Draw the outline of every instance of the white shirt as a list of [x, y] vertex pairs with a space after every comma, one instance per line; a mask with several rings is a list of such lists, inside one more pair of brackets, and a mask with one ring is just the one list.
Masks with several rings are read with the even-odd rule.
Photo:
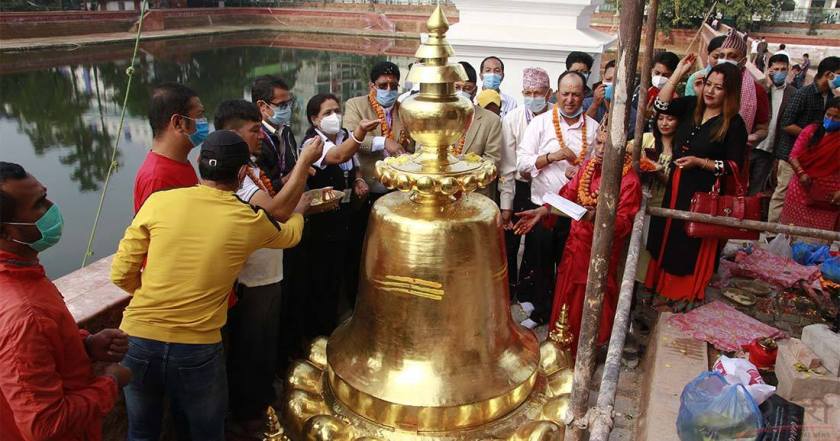
[[[372, 138], [371, 149], [372, 152], [376, 152], [384, 150], [386, 137], [384, 136], [376, 136]], [[393, 127], [393, 117], [392, 112], [394, 108], [393, 104], [391, 107], [383, 108], [384, 113], [389, 127]]]
[[[328, 137], [317, 128], [316, 131], [323, 141], [324, 143], [322, 154], [320, 158], [315, 162], [312, 165], [321, 169], [327, 168], [328, 164], [323, 163], [329, 151], [336, 148], [337, 144], [341, 144], [345, 139], [344, 130], [340, 131], [336, 136], [336, 141], [333, 142], [327, 138]], [[352, 158], [340, 164], [339, 167], [344, 171], [348, 171], [352, 170], [354, 166], [359, 166], [359, 162], [357, 157], [355, 154]]]
[[[527, 127], [522, 141], [516, 150], [517, 160], [517, 170], [523, 174], [531, 174], [531, 200], [534, 204], [543, 205], [542, 196], [547, 193], [556, 194], [569, 181], [565, 174], [566, 170], [570, 164], [566, 160], [554, 162], [541, 169], [536, 168], [536, 161], [540, 156], [558, 151], [560, 146], [556, 136], [553, 121], [553, 109], [549, 110], [535, 117]], [[575, 123], [570, 126], [561, 116], [560, 127], [565, 145], [578, 156], [583, 148], [582, 135], [582, 129], [585, 120], [587, 135], [586, 140], [587, 146], [593, 146], [599, 124], [593, 119], [583, 113]], [[591, 148], [587, 148], [587, 157], [591, 155]]]
[[771, 118], [769, 124], [768, 133], [767, 137], [756, 146], [756, 148], [766, 152], [773, 153], [775, 149], [776, 128], [780, 112], [781, 100], [782, 102], [786, 86], [779, 87], [781, 88], [773, 86], [771, 92]]
[[515, 180], [526, 181], [517, 170], [516, 159], [516, 151], [523, 138], [527, 126], [534, 117], [533, 113], [525, 105], [514, 109], [502, 119], [502, 149], [499, 170], [500, 209], [512, 209], [515, 190]]
[[[280, 282], [283, 278], [283, 250], [263, 248], [257, 250], [250, 255], [246, 261], [238, 277], [238, 282], [248, 287], [258, 287]], [[241, 188], [236, 193], [238, 197], [244, 201], [248, 202], [261, 188], [253, 181], [249, 175], [246, 175]], [[259, 168], [255, 167], [250, 167], [250, 172], [255, 176], [259, 176]]]

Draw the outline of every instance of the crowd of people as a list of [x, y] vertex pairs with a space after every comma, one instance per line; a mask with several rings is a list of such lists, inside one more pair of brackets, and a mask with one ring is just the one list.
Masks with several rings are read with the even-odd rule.
[[[9, 440], [56, 439], [101, 440], [101, 421], [124, 389], [130, 440], [159, 440], [165, 413], [169, 411], [178, 439], [224, 440], [226, 429], [242, 436], [258, 436], [265, 408], [276, 401], [274, 382], [312, 337], [330, 334], [354, 304], [365, 232], [372, 204], [389, 191], [375, 179], [374, 163], [386, 157], [413, 153], [416, 147], [400, 120], [399, 103], [419, 88], [401, 82], [401, 70], [391, 62], [378, 62], [369, 73], [369, 93], [343, 102], [333, 94], [316, 94], [305, 103], [307, 130], [299, 144], [291, 127], [296, 100], [287, 84], [277, 76], [259, 76], [250, 84], [251, 100], [225, 100], [214, 111], [213, 133], [199, 95], [184, 84], [160, 84], [151, 91], [148, 116], [155, 140], [134, 181], [134, 216], [113, 258], [111, 280], [132, 296], [119, 327], [92, 335], [79, 330], [38, 260], [38, 254], [59, 241], [63, 221], [58, 206], [47, 198], [47, 189], [20, 165], [0, 161], [0, 432]], [[631, 101], [645, 112], [642, 146], [654, 169], [637, 172], [628, 153], [624, 161], [599, 343], [607, 341], [617, 301], [620, 259], [647, 184], [651, 205], [687, 211], [693, 194], [710, 190], [723, 176], [749, 183], [749, 192], [772, 195], [768, 221], [833, 230], [840, 228], [840, 57], [821, 59], [812, 82], [798, 88], [789, 55], [776, 53], [765, 61], [765, 78], [759, 81], [747, 71], [748, 43], [735, 32], [709, 42], [706, 67], [692, 72], [699, 57], [662, 52], [654, 58], [649, 91], [636, 89]], [[458, 95], [475, 103], [475, 115], [461, 139], [450, 148], [453, 155], [475, 154], [498, 165], [498, 182], [481, 192], [498, 203], [506, 244], [511, 301], [520, 303], [530, 317], [521, 323], [529, 328], [554, 322], [565, 305], [574, 338], [580, 329], [608, 117], [615, 92], [615, 61], [605, 63], [598, 83], [589, 85], [595, 59], [587, 53], [573, 52], [566, 58], [566, 70], [554, 82], [540, 66], [523, 69], [520, 99], [500, 92], [505, 75], [504, 60], [490, 55], [476, 69], [462, 61], [467, 78], [454, 84]], [[638, 281], [677, 309], [701, 299], [717, 264], [721, 241], [689, 237], [681, 219], [650, 218]], [[342, 195], [336, 210], [310, 214], [311, 190], [328, 188]], [[580, 221], [559, 215], [544, 201], [547, 194], [558, 195], [587, 208]], [[197, 174], [187, 155], [198, 146]], [[631, 115], [627, 138], [633, 138], [635, 117]]]

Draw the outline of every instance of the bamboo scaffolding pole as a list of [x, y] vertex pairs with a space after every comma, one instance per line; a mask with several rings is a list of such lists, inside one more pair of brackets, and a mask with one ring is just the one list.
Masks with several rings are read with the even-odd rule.
[[590, 434], [590, 441], [607, 441], [613, 426], [613, 412], [621, 358], [630, 321], [630, 312], [634, 293], [635, 279], [642, 242], [644, 227], [645, 213], [648, 197], [648, 192], [646, 188], [639, 212], [635, 216], [617, 304], [617, 307], [601, 381]]
[[613, 241], [614, 225], [619, 196], [622, 171], [626, 149], [627, 135], [626, 129], [630, 111], [629, 100], [633, 93], [640, 41], [644, 0], [622, 0], [622, 11], [619, 31], [620, 49], [616, 65], [615, 94], [609, 117], [608, 139], [605, 147], [598, 201], [596, 209], [595, 226], [586, 287], [573, 381], [573, 387], [570, 406], [566, 418], [565, 441], [581, 441], [589, 424], [588, 409], [590, 383], [595, 367], [596, 341], [598, 334], [603, 297], [606, 286], [610, 254]]
[[642, 72], [640, 76], [640, 83], [634, 132], [633, 147], [632, 151], [634, 168], [639, 171], [639, 163], [641, 155], [642, 141], [647, 109], [647, 92], [651, 84], [651, 73], [653, 65], [653, 53], [656, 37], [658, 6], [658, 0], [650, 0], [647, 17], [645, 32], [645, 49], [642, 56]]
[[840, 241], [840, 232], [788, 225], [751, 220], [740, 220], [736, 218], [714, 216], [701, 213], [656, 207], [647, 207], [647, 213], [654, 216], [676, 219], [687, 221], [698, 221], [711, 224], [741, 228], [751, 230], [806, 237], [829, 241]]

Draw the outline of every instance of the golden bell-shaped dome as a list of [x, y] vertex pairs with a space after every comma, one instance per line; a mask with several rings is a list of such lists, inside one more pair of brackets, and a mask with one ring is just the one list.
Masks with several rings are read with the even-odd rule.
[[407, 98], [400, 106], [400, 119], [420, 148], [416, 154], [391, 157], [377, 163], [377, 175], [385, 187], [399, 190], [379, 198], [372, 208], [362, 257], [359, 289], [353, 315], [327, 339], [313, 341], [306, 360], [293, 364], [288, 377], [285, 415], [293, 431], [303, 439], [322, 441], [511, 439], [562, 440], [560, 415], [569, 384], [563, 347], [551, 346], [546, 363], [540, 364], [541, 351], [534, 333], [512, 321], [503, 233], [498, 206], [489, 198], [472, 192], [491, 183], [496, 177], [496, 165], [470, 153], [461, 158], [450, 153], [451, 146], [462, 138], [473, 115], [475, 105], [455, 93], [454, 82], [467, 79], [461, 64], [448, 62], [453, 52], [444, 35], [449, 26], [439, 6], [428, 20], [429, 38], [415, 53], [423, 62], [414, 64], [407, 78], [420, 86], [420, 92]]

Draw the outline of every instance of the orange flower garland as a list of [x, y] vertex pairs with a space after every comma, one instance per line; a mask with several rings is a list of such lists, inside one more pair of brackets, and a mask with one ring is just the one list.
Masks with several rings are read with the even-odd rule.
[[[602, 162], [594, 158], [588, 162], [581, 178], [578, 189], [578, 202], [584, 206], [593, 207], [597, 205], [597, 201], [599, 190], [591, 191], [592, 180], [596, 167]], [[622, 171], [622, 177], [626, 175], [632, 167], [632, 158], [630, 154], [625, 155], [625, 159]]]
[[[369, 103], [380, 121], [380, 125], [381, 135], [387, 138], [394, 139], [392, 129], [388, 124], [384, 109], [382, 107], [376, 100], [376, 91], [371, 91], [368, 96]], [[404, 146], [407, 139], [407, 133], [401, 129], [398, 141], [399, 144]]]
[[253, 169], [250, 167], [247, 168], [247, 173], [250, 179], [264, 191], [272, 197], [274, 197], [276, 193], [271, 182], [269, 178], [261, 169], [258, 177], [254, 175]]
[[452, 152], [455, 156], [459, 156], [462, 154], [465, 143], [466, 135], [465, 133], [460, 139], [457, 145], [458, 146], [453, 146], [452, 151]]
[[[580, 165], [585, 159], [588, 151], [587, 132], [587, 125], [585, 116], [581, 115], [583, 119], [582, 126], [582, 148], [580, 153], [574, 161], [568, 161], [574, 165]], [[553, 108], [553, 122], [556, 138], [557, 139], [561, 149], [565, 147], [568, 149], [564, 141], [560, 124], [559, 111], [559, 105], [555, 104]]]

